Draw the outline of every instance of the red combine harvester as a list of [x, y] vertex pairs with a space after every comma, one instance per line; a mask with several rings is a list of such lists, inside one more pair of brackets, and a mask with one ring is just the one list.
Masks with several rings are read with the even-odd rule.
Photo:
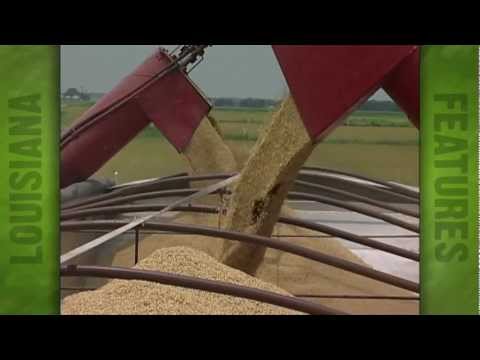
[[[286, 245], [277, 240], [215, 229], [162, 223], [150, 223], [153, 215], [132, 221], [70, 221], [98, 216], [153, 212], [157, 215], [171, 210], [207, 213], [216, 213], [217, 208], [191, 206], [191, 200], [223, 189], [232, 182], [232, 174], [215, 174], [202, 177], [183, 176], [143, 182], [116, 188], [108, 193], [69, 203], [62, 208], [62, 231], [107, 231], [105, 235], [62, 255], [62, 277], [94, 277], [145, 280], [244, 297], [309, 313], [330, 314], [339, 313], [304, 299], [282, 297], [249, 292], [244, 289], [227, 288], [220, 284], [210, 284], [192, 279], [186, 280], [163, 274], [87, 266], [70, 265], [71, 261], [127, 232], [135, 231], [135, 262], [138, 261], [139, 230], [180, 232], [262, 244], [266, 246], [335, 267], [409, 291], [415, 296], [411, 300], [418, 301], [419, 286], [416, 282], [320, 253], [295, 244]], [[202, 61], [208, 45], [187, 45], [171, 54], [161, 48], [121, 82], [86, 113], [61, 138], [61, 189], [87, 180], [152, 122], [179, 152], [185, 151], [201, 121], [210, 113], [211, 104], [188, 76], [188, 70]], [[273, 50], [285, 77], [306, 129], [315, 143], [319, 142], [359, 106], [382, 87], [405, 112], [416, 127], [420, 126], [419, 92], [420, 50], [418, 46], [313, 46], [274, 45]], [[405, 233], [395, 232], [418, 239], [418, 191], [394, 184], [322, 169], [303, 168], [303, 180], [314, 182], [321, 179], [321, 185], [302, 182], [312, 188], [322, 188], [327, 195], [321, 196], [296, 192], [294, 198], [306, 199], [351, 211], [393, 225]], [[418, 253], [362, 236], [311, 222], [290, 218], [281, 218], [279, 222], [309, 229], [388, 253], [418, 263]], [[162, 186], [188, 180], [224, 180], [199, 192], [180, 187], [175, 191], [162, 191]], [[174, 196], [185, 196], [182, 200], [169, 205], [149, 204], [127, 205], [148, 197], [155, 198]], [[361, 202], [414, 218], [414, 223], [350, 202]], [[416, 209], [410, 210], [391, 204], [387, 198], [404, 200]], [[340, 192], [331, 187], [340, 183], [345, 185]], [[342, 200], [331, 198], [329, 194], [350, 199]], [[376, 199], [368, 198], [375, 193]]]

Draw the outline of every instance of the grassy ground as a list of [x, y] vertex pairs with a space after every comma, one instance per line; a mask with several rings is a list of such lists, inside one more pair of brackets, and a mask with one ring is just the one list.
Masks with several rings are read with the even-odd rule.
[[[395, 181], [414, 186], [418, 186], [418, 145], [401, 145], [353, 144], [319, 144], [308, 161], [308, 165], [347, 171], [380, 179]], [[172, 146], [164, 139], [140, 138], [131, 143], [104, 166], [95, 176], [100, 177], [114, 178], [114, 173], [118, 172], [117, 181], [122, 182], [170, 175], [188, 170], [188, 165], [182, 156], [178, 154]], [[241, 160], [245, 161], [255, 142], [228, 141], [228, 143]]]
[[[227, 136], [235, 140], [255, 140], [258, 133], [263, 127], [272, 117], [273, 109], [226, 108], [219, 108], [213, 110], [211, 114], [222, 126]], [[375, 112], [359, 111], [354, 113], [345, 121], [345, 125], [352, 127], [398, 127], [411, 128], [410, 122], [403, 113], [391, 112]], [[85, 111], [91, 106], [91, 103], [73, 103], [65, 105], [62, 109], [62, 127], [66, 128]], [[156, 137], [161, 136], [156, 129], [152, 128], [147, 130], [141, 135], [148, 137]], [[249, 133], [249, 136], [244, 135]]]
[[89, 109], [89, 107], [93, 105], [92, 103], [78, 102], [79, 103], [62, 104], [61, 117], [62, 129], [68, 128], [72, 123], [82, 115], [85, 111]]
[[410, 127], [411, 125], [407, 118], [403, 113], [397, 112], [382, 112], [362, 111], [358, 111], [353, 114], [347, 119], [346, 124], [349, 126], [360, 126], [383, 127]]
[[[308, 162], [309, 165], [348, 171], [381, 179], [396, 181], [411, 185], [418, 185], [418, 131], [410, 125], [406, 117], [401, 113], [379, 112], [355, 112], [346, 122], [347, 126], [339, 127], [318, 145]], [[151, 127], [146, 130], [98, 172], [96, 176], [113, 178], [116, 170], [118, 172], [117, 181], [121, 182], [168, 175], [188, 170], [186, 162], [163, 137], [156, 128]], [[271, 118], [272, 109], [220, 109], [213, 110], [212, 114], [219, 122], [230, 146], [241, 159], [245, 160], [262, 130]], [[91, 105], [87, 103], [65, 105], [62, 110], [62, 128], [67, 128]]]

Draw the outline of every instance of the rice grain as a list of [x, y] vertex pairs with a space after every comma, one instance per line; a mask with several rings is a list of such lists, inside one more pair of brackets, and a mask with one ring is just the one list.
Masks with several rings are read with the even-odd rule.
[[[238, 315], [292, 315], [300, 313], [275, 306], [254, 301], [223, 295], [141, 281], [114, 280], [98, 290], [76, 294], [65, 298], [62, 304], [62, 313], [69, 315]], [[135, 268], [178, 274], [219, 281], [265, 290], [285, 295], [290, 295], [279, 288], [225, 266], [203, 252], [184, 247], [176, 247], [158, 250], [138, 264]]]
[[[275, 115], [264, 136], [257, 145], [242, 172], [240, 180], [236, 185], [230, 202], [224, 227], [229, 230], [270, 237], [281, 212], [282, 205], [301, 167], [306, 161], [314, 149], [314, 145], [302, 121], [293, 98], [289, 97], [283, 103], [280, 109]], [[225, 243], [222, 258], [222, 262], [229, 266], [239, 269], [249, 274], [255, 274], [262, 261], [265, 254], [265, 247], [244, 244], [237, 242]]]

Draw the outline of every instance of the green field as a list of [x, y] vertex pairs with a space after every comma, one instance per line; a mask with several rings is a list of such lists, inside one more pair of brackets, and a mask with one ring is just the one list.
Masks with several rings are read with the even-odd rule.
[[407, 117], [403, 113], [399, 112], [383, 112], [363, 111], [359, 111], [352, 114], [346, 121], [347, 126], [360, 126], [383, 127], [412, 127]]
[[68, 128], [72, 123], [82, 115], [85, 111], [89, 109], [89, 107], [93, 105], [92, 103], [79, 102], [77, 103], [63, 103], [61, 111], [61, 119], [62, 129]]
[[[253, 131], [256, 134], [258, 129], [263, 127], [271, 119], [274, 109], [234, 108], [218, 108], [211, 111], [211, 115], [226, 128], [227, 132], [235, 133], [239, 130]], [[372, 127], [412, 127], [405, 114], [398, 112], [387, 112], [357, 111], [344, 121], [346, 126], [359, 127], [367, 126]], [[68, 103], [63, 105], [62, 110], [62, 127], [65, 128], [69, 127], [75, 119], [76, 119], [92, 105], [92, 103]], [[147, 131], [142, 135], [147, 136], [159, 136], [158, 131]]]
[[[418, 145], [406, 145], [400, 146], [396, 145], [358, 144], [319, 144], [308, 161], [308, 165], [347, 171], [384, 180], [395, 181], [414, 186], [418, 186]], [[181, 172], [188, 171], [188, 165], [184, 158], [176, 152], [174, 148], [165, 139], [137, 138], [103, 167], [96, 176], [103, 178], [113, 178], [116, 171], [118, 183], [175, 174]], [[254, 144], [253, 142], [228, 141], [229, 145], [241, 159], [245, 160]]]
[[[418, 130], [412, 127], [387, 127], [357, 126], [341, 126], [324, 139], [323, 143], [336, 144], [367, 144], [390, 145], [414, 145], [418, 144]], [[241, 124], [218, 121], [227, 140], [248, 141], [255, 141], [263, 129], [265, 125], [247, 124]], [[155, 133], [154, 137], [159, 137], [157, 129], [151, 129], [147, 133]], [[146, 133], [144, 136], [148, 136]]]
[[[355, 112], [346, 122], [347, 126], [341, 126], [329, 135], [316, 149], [308, 161], [308, 165], [318, 166], [347, 171], [386, 180], [396, 181], [411, 185], [418, 186], [418, 131], [410, 125], [406, 117], [402, 113], [386, 112]], [[114, 172], [118, 172], [117, 181], [122, 182], [168, 175], [189, 170], [186, 162], [164, 138], [154, 126], [148, 128], [98, 172], [95, 176], [114, 178]], [[220, 108], [212, 111], [212, 115], [219, 123], [229, 145], [241, 160], [245, 160], [259, 135], [272, 117], [273, 109], [259, 109]], [[62, 110], [62, 129], [67, 128], [88, 108], [89, 104], [65, 104]]]

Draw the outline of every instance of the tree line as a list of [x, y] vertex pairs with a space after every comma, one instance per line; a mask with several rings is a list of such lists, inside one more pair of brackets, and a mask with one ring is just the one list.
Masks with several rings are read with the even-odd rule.
[[[277, 107], [280, 103], [280, 101], [268, 99], [250, 98], [241, 99], [239, 98], [211, 98], [210, 100], [215, 107], [236, 108], [272, 108]], [[398, 112], [402, 111], [397, 104], [392, 101], [386, 101], [370, 100], [360, 106], [358, 110], [363, 111]]]
[[279, 101], [269, 99], [251, 98], [211, 98], [210, 100], [215, 107], [234, 107], [257, 108], [262, 108], [275, 107], [279, 105]]
[[[259, 109], [274, 108], [280, 105], [280, 101], [271, 99], [253, 98], [243, 98], [221, 97], [216, 98], [210, 98], [210, 100], [215, 107], [232, 108], [257, 108]], [[369, 101], [360, 106], [358, 110], [364, 111], [400, 112], [400, 108], [393, 101], [385, 101], [369, 100]], [[62, 94], [63, 100], [71, 100], [94, 101], [94, 102], [100, 98], [102, 94], [82, 92], [75, 88], [70, 88]]]

